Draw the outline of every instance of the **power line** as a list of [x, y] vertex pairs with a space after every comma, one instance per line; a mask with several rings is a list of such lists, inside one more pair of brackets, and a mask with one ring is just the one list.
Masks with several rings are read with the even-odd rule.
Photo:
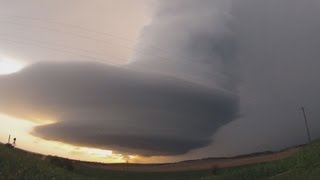
[[[43, 41], [36, 40], [30, 39], [26, 39], [22, 37], [16, 36], [18, 35], [13, 35], [9, 33], [1, 33], [0, 31], [0, 35], [3, 35], [3, 37], [13, 37], [20, 40], [25, 41], [32, 42], [40, 44], [46, 44], [50, 45], [50, 43]], [[87, 53], [94, 53], [98, 54], [102, 52], [95, 51], [91, 51], [86, 49], [82, 49], [80, 48], [67, 46], [63, 44], [51, 43], [51, 45], [57, 46], [61, 47], [65, 49], [70, 49], [78, 51], [81, 51]], [[112, 47], [114, 46], [109, 46]], [[101, 55], [103, 55], [102, 53]]]
[[[120, 39], [134, 44], [131, 45], [136, 45], [136, 41], [132, 39], [126, 38], [119, 35], [115, 35], [110, 33], [97, 31], [81, 26], [65, 23], [51, 20], [32, 17], [20, 16], [14, 16], [10, 15], [2, 14], [2, 17], [4, 17], [7, 19], [5, 20], [1, 20], [0, 18], [0, 22], [5, 23], [19, 25], [25, 25], [30, 26], [33, 28], [39, 28], [57, 32], [62, 33], [67, 33], [76, 36], [101, 42], [109, 44], [110, 42], [106, 41], [106, 40], [89, 36], [68, 31], [64, 31], [56, 29], [56, 28], [41, 26], [34, 26], [36, 25], [22, 23], [20, 24], [16, 22], [8, 22], [7, 18], [13, 18], [25, 20], [29, 20], [36, 21], [49, 24], [55, 24], [61, 26], [65, 26], [70, 27], [74, 29], [78, 29], [85, 32], [99, 34], [105, 36], [112, 37], [110, 38]], [[139, 42], [139, 45], [146, 46], [151, 49], [157, 50], [158, 52], [162, 52], [166, 54], [165, 57], [157, 55], [155, 56], [161, 57], [162, 60], [170, 60], [171, 62], [171, 58], [167, 59], [172, 55], [169, 51], [164, 49], [157, 46], [152, 43], [148, 43], [144, 42]], [[178, 57], [176, 58], [182, 58], [190, 61], [194, 61], [189, 57], [185, 56], [181, 56], [181, 54], [180, 54], [176, 56]], [[123, 46], [122, 47], [126, 48], [135, 52], [137, 52], [141, 50], [137, 50], [131, 46], [130, 47], [121, 45]], [[150, 54], [150, 50], [146, 52]], [[152, 57], [155, 54], [151, 54]]]
[[[16, 44], [20, 43], [25, 45], [29, 45], [37, 47], [45, 48], [60, 52], [77, 55], [84, 56], [96, 59], [105, 59], [103, 58], [91, 55], [90, 53], [101, 53], [94, 51], [94, 52], [79, 48], [66, 46], [62, 44], [51, 44], [54, 46], [58, 46], [62, 48], [59, 48], [47, 46], [48, 42], [43, 41], [24, 39], [16, 35], [13, 35], [9, 33], [2, 33], [3, 37], [0, 39], [3, 40], [13, 42]], [[151, 55], [150, 51], [146, 51], [148, 52], [143, 55], [146, 55], [151, 57], [155, 57], [159, 58], [159, 60], [163, 61], [165, 60], [169, 62], [174, 60], [165, 56], [167, 55], [154, 54], [153, 52]], [[127, 61], [127, 59], [117, 57], [108, 55], [110, 56], [109, 57], [123, 61]], [[129, 50], [132, 52], [138, 53], [140, 51], [133, 48], [126, 48], [124, 49]], [[182, 61], [184, 62], [180, 62], [180, 64], [190, 64], [193, 62], [186, 61]], [[76, 52], [76, 54], [74, 51], [89, 53], [90, 55], [85, 54], [87, 55], [80, 54]], [[20, 39], [18, 40], [13, 40], [6, 37], [11, 37], [9, 36], [14, 37]], [[103, 44], [113, 48], [114, 46], [111, 45], [107, 43]], [[145, 66], [142, 64], [140, 64], [140, 66]], [[216, 75], [220, 75], [217, 72]], [[36, 43], [36, 46], [35, 44], [31, 43]], [[69, 51], [67, 50], [65, 49], [69, 49]]]
[[[90, 60], [96, 60], [94, 61], [110, 64], [116, 65], [115, 64], [110, 62], [106, 62], [105, 59], [98, 57], [97, 57], [90, 55], [80, 54], [72, 51], [64, 50], [66, 49], [61, 49], [53, 47], [44, 46], [40, 44], [34, 44], [26, 42], [24, 42], [20, 40], [14, 40], [2, 37], [0, 37], [0, 40], [10, 42], [8, 43], [12, 43], [20, 45], [24, 45], [38, 47], [52, 50], [60, 53], [64, 53], [71, 54], [84, 57], [90, 58]], [[124, 60], [124, 59], [119, 58], [115, 58], [115, 59]]]
[[[107, 41], [102, 39], [93, 38], [89, 36], [80, 35], [75, 33], [69, 32], [65, 32], [57, 30], [53, 28], [49, 28], [40, 26], [36, 26], [28, 25], [33, 28], [38, 28], [45, 29], [50, 31], [66, 33], [71, 34], [75, 36], [82, 37], [80, 38], [90, 39], [96, 41], [101, 42], [105, 45], [109, 46], [110, 47], [114, 47], [114, 46], [109, 44], [111, 43]], [[164, 60], [172, 61], [172, 59], [163, 56], [158, 54], [153, 54], [155, 53], [150, 54], [150, 51], [146, 51], [148, 52], [144, 55], [152, 56], [152, 57], [156, 56]], [[141, 50], [136, 50], [136, 49], [131, 47], [125, 46], [120, 45], [120, 47], [130, 51], [133, 52], [137, 53]], [[17, 25], [27, 25], [25, 24], [20, 24], [15, 22], [1, 21], [0, 19], [0, 22], [5, 23]], [[42, 42], [45, 43], [47, 42]], [[73, 49], [75, 49], [74, 47]]]

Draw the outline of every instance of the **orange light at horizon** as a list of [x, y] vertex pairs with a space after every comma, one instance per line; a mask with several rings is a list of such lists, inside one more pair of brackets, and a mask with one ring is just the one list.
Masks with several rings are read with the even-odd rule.
[[2, 114], [0, 114], [0, 124], [3, 124], [0, 127], [0, 141], [7, 143], [9, 133], [13, 139], [13, 137], [17, 138], [17, 147], [26, 150], [33, 152], [38, 153], [45, 155], [53, 155], [76, 160], [96, 162], [107, 163], [123, 163], [128, 160], [130, 161], [137, 158], [133, 155], [126, 156], [121, 154], [115, 153], [111, 150], [107, 150], [90, 147], [86, 147], [76, 146], [56, 141], [51, 141], [30, 135], [34, 127], [41, 125], [44, 123], [51, 123], [54, 121], [50, 120], [41, 121], [41, 124], [30, 121], [19, 119]]

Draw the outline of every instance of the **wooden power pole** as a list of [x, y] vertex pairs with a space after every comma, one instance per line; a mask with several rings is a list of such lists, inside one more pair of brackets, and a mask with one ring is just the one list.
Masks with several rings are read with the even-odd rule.
[[307, 132], [309, 143], [311, 142], [311, 138], [309, 128], [307, 119], [306, 114], [303, 106], [302, 109], [302, 110], [304, 118], [307, 131]]
[[10, 144], [11, 139], [11, 135], [9, 134], [8, 140], [8, 144]]

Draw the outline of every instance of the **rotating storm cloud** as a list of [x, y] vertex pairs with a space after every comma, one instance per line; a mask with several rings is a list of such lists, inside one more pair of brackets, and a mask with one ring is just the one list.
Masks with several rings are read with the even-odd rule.
[[[317, 80], [320, 54], [318, 50], [320, 40], [319, 32], [320, 24], [317, 20], [320, 4], [317, 0], [300, 1], [296, 0], [271, 1], [241, 0], [237, 1], [227, 0], [172, 0], [170, 1], [154, 1], [152, 20], [142, 31], [134, 54], [127, 65], [107, 65], [91, 61], [53, 62], [44, 61], [34, 62], [17, 73], [0, 76], [0, 111], [16, 117], [32, 120], [33, 115], [49, 117], [55, 120], [50, 124], [36, 127], [32, 134], [45, 139], [60, 141], [75, 145], [114, 150], [124, 154], [136, 154], [144, 156], [168, 156], [188, 154], [199, 151], [202, 157], [223, 154], [223, 149], [232, 147], [232, 154], [269, 149], [275, 149], [304, 142], [304, 137], [301, 128], [298, 110], [301, 105], [308, 107], [310, 119], [318, 119], [320, 115], [317, 110], [320, 106], [317, 96], [320, 86]], [[313, 137], [319, 136], [319, 122], [312, 122]], [[253, 144], [270, 141], [281, 134], [281, 138], [271, 143], [264, 143], [258, 147]], [[221, 142], [228, 144], [221, 148], [211, 149]], [[243, 141], [252, 145], [244, 147]], [[241, 125], [235, 128], [236, 123]], [[197, 157], [192, 154], [188, 157]]]

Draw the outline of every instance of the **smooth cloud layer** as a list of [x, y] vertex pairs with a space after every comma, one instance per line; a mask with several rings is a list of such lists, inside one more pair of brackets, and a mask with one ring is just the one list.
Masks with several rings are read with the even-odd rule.
[[188, 82], [165, 76], [153, 75], [113, 66], [102, 66], [90, 63], [41, 63], [30, 66], [17, 74], [0, 77], [1, 99], [0, 106], [1, 110], [7, 113], [26, 118], [35, 117], [41, 118], [43, 114], [56, 120], [53, 124], [36, 127], [33, 134], [47, 139], [61, 141], [76, 145], [89, 146], [112, 149], [125, 153], [132, 153], [147, 156], [183, 154], [193, 149], [203, 147], [209, 144], [211, 136], [218, 127], [229, 122], [236, 116], [237, 110], [236, 99], [228, 94], [199, 86]]

